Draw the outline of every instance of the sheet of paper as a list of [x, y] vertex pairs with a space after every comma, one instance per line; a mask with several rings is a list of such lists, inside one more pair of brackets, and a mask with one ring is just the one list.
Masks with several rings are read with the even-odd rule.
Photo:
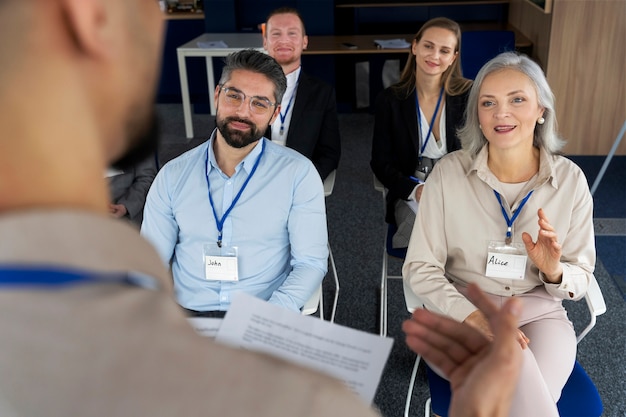
[[404, 49], [408, 48], [412, 45], [404, 39], [398, 38], [399, 39], [379, 40], [374, 40], [374, 43], [378, 46], [383, 49]]
[[197, 44], [199, 48], [210, 49], [221, 49], [228, 48], [228, 46], [224, 41], [220, 40], [218, 41], [201, 41], [197, 42]]
[[198, 334], [206, 337], [215, 338], [223, 320], [219, 318], [197, 317], [189, 317], [187, 320]]
[[265, 353], [323, 372], [345, 382], [349, 387], [371, 405], [394, 340], [320, 320], [316, 317], [304, 316], [240, 292], [234, 299], [216, 337], [216, 341], [232, 346]]

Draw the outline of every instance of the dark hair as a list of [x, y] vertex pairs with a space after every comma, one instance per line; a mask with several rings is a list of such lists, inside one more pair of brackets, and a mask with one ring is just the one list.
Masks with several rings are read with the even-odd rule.
[[[276, 9], [271, 12], [270, 12], [265, 21], [266, 25], [269, 20], [272, 17], [276, 15], [283, 14], [291, 14], [296, 15], [299, 19], [301, 23], [303, 36], [306, 35], [306, 31], [304, 21], [300, 13], [294, 8], [284, 6], [286, 7], [281, 7]], [[267, 37], [267, 33], [266, 31], [266, 35]]]
[[[420, 29], [414, 37], [413, 42], [419, 42], [427, 29], [435, 27], [448, 30], [455, 35], [457, 42], [455, 50], [456, 58], [447, 70], [442, 74], [442, 83], [447, 94], [451, 96], [462, 94], [470, 88], [471, 84], [471, 80], [462, 77], [460, 52], [461, 48], [461, 30], [457, 22], [450, 19], [442, 17], [438, 17], [427, 21]], [[416, 57], [411, 48], [399, 81], [391, 87], [398, 93], [407, 97], [412, 94], [415, 88], [416, 76]]]
[[253, 49], [246, 49], [228, 55], [225, 59], [225, 65], [223, 69], [219, 84], [222, 85], [229, 81], [234, 70], [245, 70], [261, 74], [267, 77], [274, 85], [274, 92], [276, 103], [280, 105], [287, 86], [286, 78], [281, 66], [270, 56], [262, 52], [257, 51]]
[[481, 87], [486, 77], [494, 73], [507, 69], [515, 70], [527, 76], [534, 86], [537, 93], [538, 104], [544, 109], [543, 117], [545, 122], [535, 126], [533, 143], [535, 147], [545, 149], [551, 154], [558, 154], [565, 143], [557, 133], [557, 124], [555, 112], [555, 100], [544, 73], [539, 65], [526, 56], [511, 52], [500, 54], [486, 63], [478, 73], [469, 94], [467, 107], [465, 124], [458, 132], [463, 148], [468, 151], [474, 156], [478, 154], [487, 141], [480, 128], [478, 113], [478, 100]]

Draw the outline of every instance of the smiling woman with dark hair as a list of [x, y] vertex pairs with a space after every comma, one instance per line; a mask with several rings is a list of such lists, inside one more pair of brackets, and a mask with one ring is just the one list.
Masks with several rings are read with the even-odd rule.
[[447, 18], [436, 18], [425, 23], [413, 39], [407, 62], [398, 83], [384, 90], [377, 98], [371, 160], [370, 165], [375, 175], [387, 189], [386, 221], [397, 226], [398, 230], [393, 237], [393, 247], [406, 247], [415, 218], [415, 207], [411, 202], [420, 202], [423, 183], [440, 157], [461, 147], [456, 131], [462, 124], [468, 90], [472, 82], [462, 77], [460, 63], [461, 31], [457, 23]]

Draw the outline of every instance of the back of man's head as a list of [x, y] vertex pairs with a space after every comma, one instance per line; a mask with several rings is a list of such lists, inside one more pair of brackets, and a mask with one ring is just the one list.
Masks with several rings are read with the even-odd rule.
[[12, 179], [0, 182], [0, 195], [9, 196], [0, 200], [0, 210], [38, 207], [69, 206], [107, 211], [109, 196], [103, 173], [111, 162], [122, 159], [130, 149], [135, 157], [143, 154], [151, 140], [142, 140], [150, 135], [154, 113], [153, 105], [160, 65], [163, 16], [156, 2], [135, 0], [0, 0], [0, 63], [0, 143], [0, 177]]

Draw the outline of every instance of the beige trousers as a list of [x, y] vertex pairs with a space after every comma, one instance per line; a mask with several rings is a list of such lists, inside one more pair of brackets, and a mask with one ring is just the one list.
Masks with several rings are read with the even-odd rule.
[[[516, 296], [523, 300], [523, 310], [520, 320], [520, 329], [530, 339], [529, 348], [524, 351], [522, 368], [511, 408], [510, 417], [527, 417], [531, 416], [552, 417], [559, 417], [556, 403], [560, 397], [562, 389], [572, 371], [576, 356], [576, 338], [574, 329], [560, 300], [549, 295], [543, 287], [538, 287], [532, 291]], [[509, 297], [493, 295], [489, 295], [490, 299], [498, 306], [502, 306]], [[466, 287], [456, 286], [459, 291], [465, 295]], [[439, 374], [443, 376], [440, 371], [433, 368]]]

